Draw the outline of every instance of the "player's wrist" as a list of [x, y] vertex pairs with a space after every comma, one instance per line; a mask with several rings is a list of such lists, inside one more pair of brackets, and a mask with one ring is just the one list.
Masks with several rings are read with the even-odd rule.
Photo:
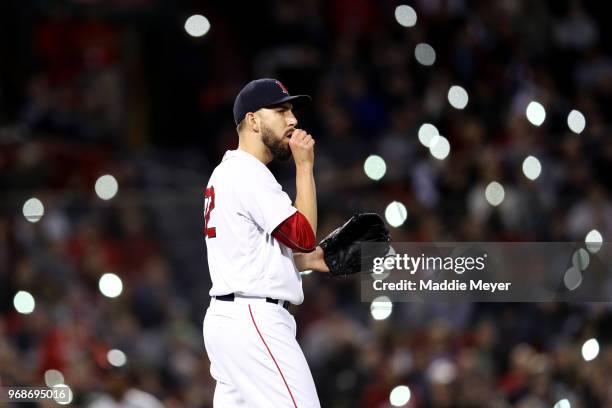
[[321, 247], [317, 246], [314, 251], [307, 253], [294, 253], [293, 256], [296, 265], [300, 271], [307, 270], [311, 270], [319, 272], [325, 273], [329, 272], [329, 268], [324, 259], [324, 253]]
[[313, 259], [314, 257], [315, 266], [314, 270], [325, 273], [330, 271], [328, 266], [325, 262], [323, 249], [319, 246], [317, 246], [315, 250], [315, 251], [312, 252]]
[[296, 162], [296, 169], [299, 171], [306, 171], [304, 172], [312, 171], [314, 167], [314, 163], [312, 162]]

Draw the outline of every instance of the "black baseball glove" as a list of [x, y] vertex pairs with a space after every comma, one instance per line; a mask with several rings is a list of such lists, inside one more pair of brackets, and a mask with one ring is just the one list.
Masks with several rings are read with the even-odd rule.
[[372, 265], [374, 257], [382, 257], [388, 254], [390, 237], [388, 231], [382, 218], [376, 213], [355, 214], [344, 224], [335, 230], [319, 243], [324, 252], [324, 258], [332, 276], [345, 276], [361, 272], [362, 265], [361, 243], [379, 243], [368, 247], [364, 259], [367, 265]]

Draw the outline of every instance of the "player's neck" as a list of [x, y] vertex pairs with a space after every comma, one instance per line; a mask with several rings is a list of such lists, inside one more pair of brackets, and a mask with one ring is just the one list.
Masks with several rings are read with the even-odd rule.
[[252, 155], [264, 164], [266, 165], [272, 161], [270, 153], [266, 146], [260, 143], [250, 143], [244, 139], [239, 141], [238, 149], [246, 152]]

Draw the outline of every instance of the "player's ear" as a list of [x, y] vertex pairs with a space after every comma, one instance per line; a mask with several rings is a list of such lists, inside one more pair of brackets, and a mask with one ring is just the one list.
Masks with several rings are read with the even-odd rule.
[[259, 118], [252, 112], [250, 112], [246, 114], [247, 123], [249, 128], [254, 132], [259, 132]]

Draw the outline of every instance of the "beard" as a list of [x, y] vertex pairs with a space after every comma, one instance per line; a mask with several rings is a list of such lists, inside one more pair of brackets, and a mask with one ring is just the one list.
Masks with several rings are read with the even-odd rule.
[[262, 141], [264, 144], [270, 151], [274, 160], [285, 161], [291, 157], [291, 152], [290, 148], [288, 144], [284, 142], [284, 138], [277, 138], [272, 130], [262, 124], [261, 129], [262, 137]]

